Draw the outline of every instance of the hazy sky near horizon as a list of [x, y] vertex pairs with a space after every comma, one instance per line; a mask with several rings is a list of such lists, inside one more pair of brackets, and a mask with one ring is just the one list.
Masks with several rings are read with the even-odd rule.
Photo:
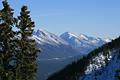
[[[59, 35], [66, 31], [73, 32], [77, 34], [83, 33], [84, 34], [91, 36], [108, 37], [112, 37], [110, 38], [116, 37], [120, 35], [120, 0], [8, 0], [10, 5], [14, 8], [15, 12], [15, 15], [18, 15], [20, 11], [21, 6], [24, 5], [28, 5], [30, 12], [31, 10], [31, 15], [32, 19], [36, 22], [36, 30], [39, 29], [44, 29], [48, 31]], [[1, 1], [0, 0], [0, 10], [2, 7]]]

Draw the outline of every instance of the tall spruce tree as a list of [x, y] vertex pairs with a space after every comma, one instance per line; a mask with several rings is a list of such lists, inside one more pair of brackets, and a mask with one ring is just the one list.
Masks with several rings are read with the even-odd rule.
[[[18, 80], [34, 80], [35, 78], [37, 67], [36, 60], [37, 54], [37, 50], [35, 44], [36, 44], [34, 40], [30, 38], [32, 35], [34, 25], [35, 26], [31, 19], [29, 13], [31, 12], [27, 10], [27, 6], [23, 6], [21, 9], [20, 16], [18, 16], [17, 27], [19, 29], [18, 32], [19, 37], [20, 35], [19, 44], [19, 51], [20, 49], [19, 53], [20, 51], [19, 55], [17, 55], [18, 62], [17, 65], [18, 66], [16, 70], [16, 75]], [[19, 75], [20, 74], [22, 75]]]
[[[4, 0], [3, 3], [3, 9], [0, 10], [0, 80], [33, 80], [35, 79], [36, 69], [37, 71], [37, 66], [36, 62], [37, 54], [38, 51], [35, 45], [37, 44], [35, 42], [32, 38], [31, 40], [32, 31], [33, 33], [34, 22], [32, 22], [32, 21], [29, 14], [31, 12], [27, 11], [27, 6], [23, 6], [21, 9], [20, 16], [18, 18], [14, 18], [13, 15], [13, 10], [9, 5], [7, 1], [8, 0]], [[16, 27], [19, 29], [16, 32], [11, 28]]]
[[3, 4], [3, 8], [4, 9], [0, 10], [0, 80], [13, 80], [14, 75], [13, 68], [14, 68], [13, 65], [12, 61], [13, 61], [14, 52], [12, 40], [14, 39], [14, 31], [13, 33], [12, 28], [14, 23], [13, 10], [9, 5], [7, 1], [8, 0], [6, 0], [2, 2]]

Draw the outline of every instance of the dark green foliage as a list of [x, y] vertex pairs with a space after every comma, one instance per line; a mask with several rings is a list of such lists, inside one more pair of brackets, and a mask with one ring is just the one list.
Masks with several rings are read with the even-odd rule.
[[[21, 12], [19, 17], [17, 18], [13, 17], [13, 10], [9, 5], [7, 1], [8, 0], [4, 0], [6, 1], [3, 1], [3, 8], [4, 9], [0, 10], [0, 80], [34, 80], [35, 78], [37, 67], [36, 61], [37, 55], [38, 50], [37, 49], [35, 45], [36, 45], [35, 40], [33, 40], [30, 38], [32, 34], [34, 25], [34, 21], [33, 23], [32, 21], [29, 14], [31, 12], [27, 11], [27, 6], [23, 6], [21, 9]], [[13, 32], [13, 27], [17, 27], [18, 30], [14, 31]]]
[[[54, 74], [49, 76], [47, 80], [77, 80], [83, 76], [84, 74], [84, 72], [91, 61], [92, 59], [98, 55], [98, 53], [103, 52], [103, 55], [106, 56], [105, 62], [107, 63], [108, 62], [107, 55], [110, 55], [108, 54], [109, 52], [107, 51], [111, 50], [118, 49], [120, 48], [120, 37], [114, 40], [111, 41], [113, 42], [110, 42], [98, 48], [91, 52], [86, 56], [85, 56], [79, 60], [75, 62], [74, 62], [71, 64], [70, 64], [60, 71], [55, 73]], [[118, 77], [119, 79], [119, 76]]]
[[[35, 41], [29, 38], [33, 35], [32, 34], [34, 25], [34, 21], [33, 23], [32, 21], [29, 14], [31, 12], [27, 11], [27, 6], [23, 6], [21, 9], [20, 16], [18, 16], [18, 19], [17, 28], [20, 30], [16, 33], [21, 36], [20, 37], [18, 44], [19, 42], [19, 48], [20, 50], [18, 55], [17, 56], [18, 61], [17, 65], [16, 74], [18, 79], [21, 80], [34, 80], [36, 71], [37, 69], [36, 59], [37, 55], [37, 50], [35, 45]], [[22, 75], [19, 75], [20, 74]]]
[[3, 7], [5, 7], [1, 10], [0, 11], [0, 79], [3, 80], [9, 80], [7, 79], [11, 80], [14, 75], [12, 70], [13, 70], [14, 67], [13, 66], [11, 63], [13, 60], [14, 53], [13, 50], [14, 52], [13, 48], [14, 49], [12, 41], [13, 41], [14, 37], [14, 32], [12, 31], [12, 27], [14, 23], [13, 10], [8, 4], [7, 1], [3, 1]]

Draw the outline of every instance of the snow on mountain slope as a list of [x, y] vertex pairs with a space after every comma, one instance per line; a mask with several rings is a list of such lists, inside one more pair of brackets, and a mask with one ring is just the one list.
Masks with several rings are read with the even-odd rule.
[[81, 40], [90, 40], [87, 38], [89, 37], [83, 34], [80, 34], [79, 37]]
[[107, 42], [111, 42], [113, 40], [109, 38], [105, 38], [104, 41]]
[[41, 54], [39, 56], [40, 60], [42, 57], [42, 59], [46, 59], [59, 58], [72, 56], [81, 55], [80, 53], [75, 50], [65, 41], [61, 38], [57, 36], [56, 35], [49, 32], [45, 30], [40, 29], [38, 30], [37, 31], [33, 33], [33, 37], [36, 41], [38, 44], [37, 46], [40, 48], [41, 48]]
[[42, 51], [42, 52], [40, 56], [42, 58], [47, 58], [52, 59], [50, 58], [55, 58], [59, 57], [57, 58], [68, 56], [68, 57], [71, 56], [81, 55], [89, 53], [89, 52], [98, 47], [106, 43], [106, 41], [100, 38], [89, 37], [83, 34], [77, 35], [73, 33], [67, 32], [63, 33], [60, 37], [56, 35], [45, 30], [40, 29], [36, 31], [34, 31], [33, 36], [33, 37], [36, 41], [38, 43], [38, 47], [40, 47]]
[[79, 37], [76, 35], [72, 33], [66, 32], [64, 33], [60, 36], [60, 37], [65, 40], [65, 41], [69, 43], [69, 45], [73, 47], [77, 47], [82, 44], [80, 41]]
[[40, 44], [45, 43], [47, 43], [53, 45], [63, 44], [67, 45], [67, 43], [63, 40], [54, 34], [51, 33], [45, 30], [40, 29], [38, 30], [37, 31], [33, 33], [33, 36], [38, 43], [41, 42]]
[[[120, 49], [115, 50], [109, 51], [108, 55], [106, 57], [102, 54], [104, 53], [99, 53], [98, 56], [95, 57], [91, 62], [87, 68], [87, 71], [86, 69], [85, 74], [82, 80], [117, 80], [115, 76], [116, 76], [116, 70], [120, 68]], [[107, 59], [107, 64], [106, 62]]]
[[67, 43], [73, 47], [71, 48], [73, 48], [79, 52], [83, 54], [85, 54], [86, 52], [86, 54], [93, 50], [94, 49], [101, 46], [102, 45], [106, 43], [106, 41], [100, 38], [89, 37], [83, 34], [77, 35], [73, 34], [75, 33], [66, 32], [61, 35], [59, 36], [66, 41], [67, 42], [69, 42]]

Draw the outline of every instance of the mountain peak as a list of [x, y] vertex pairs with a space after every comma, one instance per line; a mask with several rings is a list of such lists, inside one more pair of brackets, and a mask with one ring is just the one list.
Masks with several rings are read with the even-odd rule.
[[42, 29], [38, 29], [36, 32], [37, 37], [38, 36], [41, 35], [47, 35], [45, 33], [46, 31]]
[[39, 29], [36, 31], [40, 32], [38, 31], [43, 32], [49, 32], [47, 30], [43, 29]]
[[39, 30], [33, 32], [35, 33], [33, 34], [36, 39], [42, 41], [40, 42], [50, 44], [55, 45], [59, 45], [57, 44], [61, 45], [60, 44], [68, 45], [65, 41], [56, 35], [43, 29], [37, 29]]
[[50, 37], [51, 35], [55, 35], [43, 29], [37, 29], [39, 30], [35, 31], [35, 35], [39, 36], [40, 37]]
[[70, 32], [66, 32], [62, 34], [61, 33], [60, 37], [65, 38], [69, 38], [69, 39], [73, 37], [78, 38], [78, 36], [74, 33]]
[[80, 34], [79, 37], [81, 39], [88, 40], [88, 36], [87, 36], [84, 34]]

